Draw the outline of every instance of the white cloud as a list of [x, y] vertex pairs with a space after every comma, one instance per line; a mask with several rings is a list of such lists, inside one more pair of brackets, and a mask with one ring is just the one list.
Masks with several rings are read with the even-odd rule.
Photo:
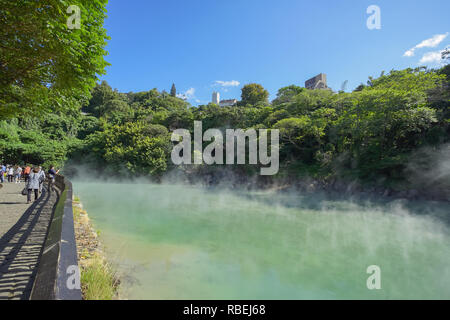
[[223, 81], [217, 80], [219, 81], [215, 81], [214, 86], [231, 87], [236, 87], [240, 85], [240, 82], [235, 80], [227, 81]]
[[412, 49], [409, 50], [404, 53], [404, 56], [409, 57], [414, 56], [414, 50]]
[[419, 62], [421, 64], [438, 64], [442, 62], [442, 52], [445, 50], [440, 50], [438, 51], [428, 52], [423, 55]]
[[429, 39], [427, 39], [423, 41], [415, 47], [418, 48], [431, 47], [435, 47], [439, 45], [448, 35], [448, 33], [444, 33], [446, 34], [440, 34], [436, 35]]
[[410, 57], [414, 56], [415, 52], [416, 49], [429, 47], [433, 48], [437, 46], [448, 36], [448, 32], [444, 34], [438, 34], [428, 39], [424, 40], [414, 47], [409, 50], [406, 51], [403, 56], [408, 57]]
[[191, 88], [189, 89], [183, 93], [177, 94], [177, 97], [185, 100], [189, 100], [195, 98], [195, 88]]
[[191, 88], [187, 90], [185, 94], [187, 95], [185, 96], [192, 97], [193, 97], [195, 93], [195, 88]]

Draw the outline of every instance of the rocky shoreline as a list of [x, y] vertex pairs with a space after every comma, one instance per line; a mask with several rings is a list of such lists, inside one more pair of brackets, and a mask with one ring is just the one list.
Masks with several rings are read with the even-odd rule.
[[247, 174], [227, 171], [218, 170], [213, 172], [191, 172], [184, 175], [180, 180], [190, 184], [201, 184], [213, 187], [219, 187], [220, 185], [244, 188], [250, 190], [284, 190], [310, 193], [321, 192], [358, 198], [377, 197], [383, 197], [391, 199], [400, 199], [428, 201], [437, 201], [450, 202], [450, 186], [430, 183], [419, 185], [405, 184], [401, 187], [395, 188], [383, 186], [381, 183], [364, 184], [355, 180], [347, 180], [335, 178], [321, 179], [306, 177], [301, 178], [297, 177], [292, 177], [276, 178], [269, 176], [252, 176]]
[[350, 182], [334, 181], [330, 183], [315, 180], [311, 181], [297, 181], [288, 187], [304, 192], [317, 192], [336, 193], [345, 196], [349, 196], [359, 198], [376, 197], [380, 197], [392, 199], [400, 199], [430, 201], [437, 201], [450, 202], [450, 192], [443, 190], [430, 189], [426, 190], [422, 189], [412, 189], [397, 190], [390, 188], [378, 186], [366, 186], [357, 182]]
[[[88, 214], [83, 208], [82, 204], [76, 197], [73, 200], [75, 237], [77, 249], [78, 261], [81, 273], [82, 294], [84, 300], [91, 300], [120, 299], [118, 292], [118, 288], [120, 284], [120, 280], [115, 272], [113, 272], [107, 260], [104, 248], [99, 238], [90, 221]], [[96, 273], [104, 280], [98, 288], [91, 288], [97, 285], [95, 279], [87, 280], [84, 278], [92, 278], [92, 273]], [[105, 291], [108, 291], [107, 298], [105, 298]]]
[[98, 236], [91, 224], [88, 216], [82, 205], [79, 201], [73, 200], [74, 212], [75, 217], [74, 221], [74, 225], [76, 241], [78, 258], [81, 269], [85, 263], [87, 258], [92, 255], [97, 254], [104, 256], [103, 248], [98, 238]]

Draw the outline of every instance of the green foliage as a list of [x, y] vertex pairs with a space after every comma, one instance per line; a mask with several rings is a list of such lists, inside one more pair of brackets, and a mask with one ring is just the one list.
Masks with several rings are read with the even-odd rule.
[[119, 170], [125, 166], [131, 173], [139, 175], [156, 175], [165, 171], [167, 167], [167, 158], [170, 151], [170, 143], [168, 132], [164, 127], [158, 126], [147, 125], [141, 122], [131, 123], [130, 122], [121, 126], [116, 125], [106, 129], [104, 133], [105, 140], [104, 151], [104, 159], [112, 166]]
[[292, 85], [291, 86], [285, 87], [278, 90], [277, 97], [273, 102], [274, 105], [280, 105], [280, 104], [288, 102], [295, 96], [306, 90], [307, 89], [298, 86]]
[[280, 89], [275, 100], [270, 105], [267, 101], [268, 94], [261, 86], [253, 84], [243, 87], [243, 101], [237, 106], [223, 108], [213, 104], [205, 105], [194, 108], [183, 100], [155, 89], [144, 92], [122, 94], [114, 90], [105, 82], [98, 84], [92, 91], [92, 98], [86, 103], [81, 99], [73, 99], [73, 104], [86, 104], [82, 111], [56, 112], [37, 118], [12, 119], [0, 123], [0, 156], [9, 162], [51, 163], [64, 164], [67, 159], [93, 165], [97, 170], [119, 175], [123, 174], [139, 176], [147, 175], [160, 176], [171, 168], [170, 153], [171, 149], [170, 132], [178, 128], [184, 128], [192, 131], [194, 120], [202, 121], [204, 130], [211, 128], [263, 128], [280, 130], [280, 177], [309, 175], [316, 178], [347, 177], [373, 182], [382, 181], [386, 182], [406, 179], [406, 168], [410, 155], [427, 146], [438, 148], [449, 141], [449, 89], [448, 67], [439, 70], [409, 69], [382, 74], [379, 78], [371, 78], [368, 84], [350, 93], [341, 92], [337, 94], [327, 90], [309, 90], [293, 85]]
[[170, 94], [172, 97], [176, 97], [177, 93], [177, 91], [174, 83], [171, 88]]
[[248, 84], [243, 87], [241, 96], [242, 102], [241, 100], [242, 105], [257, 105], [261, 103], [266, 103], [268, 102], [269, 92], [266, 90], [259, 84], [251, 83], [253, 84]]
[[85, 300], [112, 300], [116, 298], [118, 293], [117, 294], [118, 281], [117, 276], [110, 265], [104, 260], [106, 259], [98, 254], [92, 254], [81, 268], [81, 279], [83, 298]]
[[[105, 6], [108, 0], [75, 0], [71, 1], [49, 0], [45, 1], [25, 0], [18, 1], [0, 0], [0, 119], [9, 118], [25, 114], [36, 115], [53, 110], [64, 110], [79, 107], [73, 100], [85, 100], [89, 95], [96, 82], [98, 74], [104, 74], [104, 70], [107, 64], [104, 59], [107, 36], [103, 24], [106, 14]], [[81, 10], [81, 28], [70, 30], [67, 25], [67, 20], [70, 15], [66, 11], [70, 5], [77, 5]]]
[[[96, 86], [97, 76], [103, 74], [108, 63], [104, 60], [107, 36], [103, 25], [106, 14], [106, 0], [22, 0], [18, 1], [0, 0], [0, 160], [12, 164], [20, 163], [63, 166], [69, 160], [92, 164], [99, 171], [108, 170], [114, 174], [159, 176], [170, 169], [169, 155], [171, 150], [170, 132], [178, 128], [193, 129], [193, 120], [203, 121], [203, 130], [211, 128], [263, 128], [280, 130], [280, 163], [283, 170], [281, 176], [304, 175], [326, 178], [344, 176], [369, 181], [390, 181], [406, 179], [405, 169], [410, 156], [425, 148], [436, 149], [449, 142], [450, 124], [450, 69], [448, 65], [438, 70], [417, 69], [393, 70], [376, 78], [370, 77], [366, 85], [362, 84], [351, 93], [340, 92], [336, 94], [328, 90], [310, 90], [294, 85], [280, 88], [273, 103], [268, 102], [269, 93], [259, 84], [247, 84], [242, 89], [242, 101], [236, 106], [222, 108], [213, 104], [193, 108], [186, 102], [176, 97], [176, 88], [174, 83], [169, 94], [156, 89], [135, 93], [121, 93], [111, 88], [105, 80]], [[69, 30], [67, 23], [69, 5], [77, 5], [81, 10], [81, 29]], [[448, 61], [449, 53], [447, 49], [443, 54], [443, 60]]]

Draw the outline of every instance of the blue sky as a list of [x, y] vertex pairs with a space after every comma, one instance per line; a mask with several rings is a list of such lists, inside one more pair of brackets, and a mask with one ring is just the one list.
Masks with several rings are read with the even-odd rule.
[[[156, 88], [169, 91], [174, 82], [179, 93], [184, 93], [190, 103], [194, 105], [209, 103], [214, 90], [220, 91], [222, 99], [240, 98], [240, 90], [244, 84], [255, 82], [262, 84], [274, 99], [279, 88], [293, 84], [304, 86], [305, 80], [322, 72], [327, 74], [329, 86], [336, 91], [340, 89], [343, 82], [348, 79], [347, 91], [351, 90], [370, 76], [378, 76], [382, 70], [400, 69], [422, 65], [435, 66], [439, 51], [450, 45], [450, 0], [419, 1], [415, 0], [345, 0], [313, 1], [289, 0], [110, 0], [105, 26], [111, 39], [106, 47], [109, 54], [105, 59], [113, 65], [107, 68], [107, 75], [101, 78], [122, 92], [144, 91]], [[381, 10], [381, 29], [369, 30], [365, 24], [370, 15], [365, 12], [370, 5], [377, 5]]]

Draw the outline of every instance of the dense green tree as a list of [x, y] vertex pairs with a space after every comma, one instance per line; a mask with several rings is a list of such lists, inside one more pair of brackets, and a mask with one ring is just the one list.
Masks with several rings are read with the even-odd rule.
[[102, 81], [101, 84], [95, 86], [91, 92], [91, 98], [87, 106], [84, 107], [83, 110], [84, 111], [98, 117], [102, 115], [100, 111], [107, 102], [111, 100], [117, 99], [119, 98], [113, 90], [106, 81]]
[[279, 105], [283, 103], [289, 102], [295, 96], [307, 89], [298, 86], [292, 85], [279, 89], [276, 98], [273, 102], [274, 105]]
[[365, 87], [365, 85], [361, 83], [361, 84], [357, 86], [354, 90], [354, 92], [362, 91]]
[[256, 105], [262, 103], [267, 103], [268, 101], [269, 93], [262, 85], [254, 83], [250, 84], [245, 85], [242, 89], [241, 98], [242, 99], [241, 104], [245, 106], [246, 105]]
[[172, 85], [171, 89], [170, 94], [172, 97], [176, 97], [177, 93], [177, 91], [175, 85], [176, 84], [172, 84]]
[[113, 99], [108, 101], [104, 104], [98, 107], [97, 112], [98, 116], [107, 120], [112, 123], [117, 123], [129, 121], [133, 119], [133, 109], [125, 102], [121, 100]]
[[136, 123], [127, 123], [121, 126], [114, 126], [105, 130], [104, 135], [105, 139], [104, 154], [104, 159], [112, 166], [120, 170], [125, 168], [134, 174], [141, 175], [156, 175], [162, 173], [166, 170], [170, 144], [168, 138], [167, 131], [160, 127], [149, 127], [143, 123], [138, 122]]
[[[247, 102], [231, 107], [221, 107], [211, 104], [195, 108], [182, 100], [154, 89], [143, 92], [122, 94], [112, 88], [105, 82], [98, 84], [92, 91], [92, 97], [87, 103], [80, 97], [71, 97], [73, 105], [87, 104], [82, 113], [76, 108], [69, 112], [54, 112], [38, 118], [23, 117], [0, 122], [0, 157], [9, 162], [51, 163], [64, 164], [69, 159], [84, 164], [90, 164], [96, 169], [111, 175], [150, 175], [159, 176], [171, 168], [170, 155], [171, 147], [170, 132], [178, 128], [184, 128], [193, 131], [193, 120], [203, 121], [203, 131], [212, 128], [226, 129], [231, 128], [280, 129], [280, 154], [281, 174], [292, 178], [307, 174], [319, 179], [340, 178], [351, 178], [376, 184], [407, 180], [407, 169], [410, 157], [424, 148], [440, 149], [449, 142], [450, 109], [448, 67], [437, 70], [408, 69], [383, 73], [377, 78], [371, 78], [369, 85], [360, 87], [358, 91], [334, 93], [328, 90], [309, 90], [293, 85], [279, 89], [276, 100], [269, 104], [266, 99], [256, 98], [250, 104], [253, 94], [248, 94]], [[199, 169], [190, 172], [203, 172]]]
[[0, 157], [5, 163], [16, 164], [40, 164], [46, 166], [51, 164], [62, 165], [67, 159], [67, 152], [70, 147], [71, 143], [70, 139], [63, 139], [59, 140], [53, 139], [52, 135], [37, 131], [26, 130], [18, 127], [16, 119], [9, 123], [4, 121], [0, 122]]
[[[26, 114], [40, 114], [44, 111], [79, 107], [79, 104], [71, 103], [71, 99], [87, 97], [95, 83], [98, 74], [104, 74], [104, 70], [107, 65], [104, 59], [107, 36], [103, 24], [106, 14], [105, 6], [108, 0], [74, 0], [69, 2], [56, 0], [39, 1], [31, 0], [12, 1], [8, 0], [0, 0], [0, 118], [6, 118]], [[80, 29], [69, 29], [67, 21], [71, 14], [67, 12], [69, 5], [77, 5], [81, 12], [81, 18]]]

